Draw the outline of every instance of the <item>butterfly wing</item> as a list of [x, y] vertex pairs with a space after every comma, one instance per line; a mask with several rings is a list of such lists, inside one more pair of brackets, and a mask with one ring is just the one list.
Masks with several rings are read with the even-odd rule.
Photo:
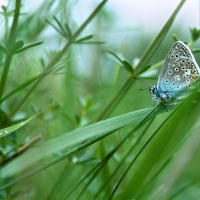
[[189, 94], [194, 88], [198, 87], [199, 82], [197, 81], [199, 78], [200, 74], [200, 70], [190, 50], [183, 42], [179, 41], [178, 40], [171, 49], [167, 55], [160, 73], [159, 76], [157, 85], [158, 91], [164, 93], [168, 93], [172, 99], [179, 98], [180, 95], [182, 99], [183, 98]]

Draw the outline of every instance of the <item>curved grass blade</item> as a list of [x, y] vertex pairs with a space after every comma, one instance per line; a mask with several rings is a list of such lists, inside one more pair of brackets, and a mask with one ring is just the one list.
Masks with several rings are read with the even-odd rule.
[[[188, 100], [184, 101], [174, 114], [170, 119], [168, 123], [163, 126], [158, 135], [152, 142], [148, 148], [148, 152], [146, 149], [143, 158], [138, 165], [139, 165], [135, 171], [129, 183], [122, 193], [118, 198], [120, 199], [129, 198], [135, 198], [141, 190], [145, 187], [146, 179], [155, 167], [160, 168], [161, 156], [163, 164], [169, 156], [176, 152], [178, 145], [182, 142], [180, 138], [182, 139], [194, 125], [194, 124], [199, 122], [199, 115], [198, 111], [200, 106], [198, 102], [190, 103], [195, 101], [194, 100], [190, 101], [194, 97], [197, 101], [200, 97], [191, 95]], [[169, 175], [169, 173], [164, 174], [165, 180], [162, 175], [162, 182], [159, 181], [160, 175], [157, 179], [158, 183], [155, 188], [155, 191], [161, 184], [165, 185], [165, 181]], [[158, 197], [151, 199], [163, 199]], [[176, 173], [176, 168], [172, 168], [175, 170], [174, 173]], [[172, 147], [171, 143], [175, 144]], [[172, 132], [169, 130], [173, 129]]]
[[182, 7], [186, 0], [182, 0], [177, 7], [169, 19], [164, 26], [155, 39], [150, 45], [144, 53], [140, 61], [136, 67], [135, 70], [138, 70], [148, 65], [149, 60], [151, 59], [154, 54], [164, 38], [168, 32], [172, 24], [175, 19], [175, 18]]
[[[95, 195], [94, 198], [94, 199], [98, 199], [97, 198], [102, 191], [103, 193], [103, 190], [109, 183], [114, 176], [118, 172], [119, 168], [123, 165], [128, 156], [131, 154], [143, 137], [145, 133], [148, 129], [154, 119], [153, 117], [152, 119], [147, 126], [143, 132], [139, 137], [136, 142], [130, 149], [122, 159], [110, 176], [109, 176], [107, 180], [98, 191]], [[114, 154], [120, 146], [130, 137], [135, 130], [136, 129], [134, 129], [130, 131], [127, 135], [114, 150]]]
[[0, 129], [0, 138], [5, 136], [15, 131], [20, 128], [26, 124], [38, 115], [35, 115], [21, 122], [6, 128], [2, 129]]
[[[0, 187], [0, 191], [4, 190], [4, 189], [37, 173], [68, 157], [77, 152], [87, 147], [105, 137], [117, 130], [131, 123], [139, 121], [145, 117], [149, 112], [152, 112], [152, 109], [144, 109], [142, 110], [126, 114], [116, 117], [101, 121], [86, 127], [75, 130], [65, 134], [53, 140], [48, 142], [44, 145], [35, 149], [30, 150], [19, 157], [4, 167], [1, 168], [0, 171], [2, 178], [21, 173], [23, 174], [24, 170], [28, 168], [29, 172], [10, 182]], [[65, 149], [69, 149], [64, 155], [55, 159], [49, 158], [52, 160], [43, 164], [43, 159], [55, 154], [55, 152], [64, 150]], [[166, 107], [158, 106], [156, 111], [152, 113], [151, 117], [161, 113], [166, 112]], [[38, 166], [33, 166], [38, 162]], [[25, 163], [22, 166], [21, 163]]]
[[53, 105], [51, 105], [45, 108], [44, 109], [33, 116], [16, 124], [9, 127], [3, 128], [5, 129], [0, 129], [0, 138], [5, 136], [17, 130], [26, 124], [37, 116], [44, 112], [45, 111], [50, 107]]

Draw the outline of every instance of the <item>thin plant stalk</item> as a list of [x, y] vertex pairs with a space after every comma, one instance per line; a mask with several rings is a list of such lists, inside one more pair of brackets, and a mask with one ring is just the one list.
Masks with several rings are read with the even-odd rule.
[[[72, 45], [80, 34], [86, 27], [97, 14], [108, 0], [103, 0], [92, 13], [86, 20], [72, 36], [68, 41], [66, 45], [64, 47], [51, 62], [47, 67], [46, 70], [53, 67], [62, 57], [66, 52], [71, 45]], [[11, 111], [9, 115], [9, 117], [13, 117], [14, 115], [24, 103], [28, 98], [30, 95], [34, 90], [38, 84], [39, 84], [43, 77], [40, 77], [29, 90], [17, 103]]]
[[[20, 14], [21, 0], [16, 0], [15, 7], [15, 11], [13, 20], [12, 24], [8, 41], [8, 49], [12, 49], [13, 44], [15, 43], [16, 35], [16, 30], [18, 23], [19, 16]], [[12, 59], [13, 56], [11, 52], [8, 52], [5, 59], [5, 63], [3, 68], [3, 72], [1, 77], [0, 94], [0, 99], [2, 98], [5, 88], [8, 75]]]

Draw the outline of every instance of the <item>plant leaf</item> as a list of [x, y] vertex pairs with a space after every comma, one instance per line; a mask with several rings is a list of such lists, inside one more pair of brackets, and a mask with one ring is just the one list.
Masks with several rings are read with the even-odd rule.
[[195, 27], [191, 28], [190, 29], [191, 36], [193, 41], [196, 41], [200, 36], [200, 29], [199, 29]]
[[65, 29], [66, 29], [69, 40], [72, 36], [72, 33], [70, 28], [68, 24], [67, 23], [63, 24], [65, 25]]
[[132, 66], [128, 61], [124, 60], [122, 62], [125, 69], [131, 73], [133, 74], [134, 71]]
[[14, 46], [12, 47], [11, 52], [14, 53], [19, 49], [23, 47], [24, 43], [23, 40], [18, 40], [20, 41], [15, 42]]
[[79, 39], [75, 41], [75, 43], [79, 43], [84, 41], [87, 40], [88, 40], [94, 37], [93, 36], [92, 34], [87, 36], [86, 36]]
[[35, 115], [21, 122], [6, 128], [2, 129], [0, 129], [0, 138], [5, 136], [15, 131], [20, 128], [26, 124], [38, 115]]
[[192, 53], [199, 53], [200, 51], [200, 49], [192, 49], [192, 51], [191, 49]]
[[19, 53], [23, 51], [32, 47], [37, 46], [43, 43], [44, 42], [36, 42], [38, 43], [34, 43], [30, 45], [28, 45], [16, 51], [15, 50], [15, 54]]
[[[24, 175], [18, 179], [22, 180], [48, 167], [65, 158], [82, 149], [82, 145], [84, 148], [88, 146], [119, 129], [127, 125], [141, 120], [147, 116], [152, 112], [152, 108], [147, 108], [149, 109], [145, 109], [129, 113], [98, 122], [88, 126], [74, 130], [70, 132], [64, 134], [59, 137], [48, 142], [44, 145], [37, 148], [31, 149], [2, 168], [0, 170], [2, 176], [1, 178], [7, 177], [11, 175], [17, 174], [21, 172]], [[159, 105], [153, 113], [149, 118], [161, 113], [166, 112], [166, 108]], [[52, 161], [51, 155], [55, 156], [55, 152], [62, 151], [65, 149], [68, 149], [66, 153], [61, 157], [63, 158], [58, 157], [58, 158]], [[6, 188], [15, 183], [18, 180], [13, 180], [15, 181], [9, 183], [4, 186], [0, 187], [0, 191]], [[24, 170], [33, 166], [34, 166], [34, 169], [26, 174], [23, 173]], [[50, 158], [49, 162], [45, 164], [42, 164], [43, 161], [47, 162], [46, 158]], [[35, 167], [35, 163], [40, 163], [37, 169]], [[23, 163], [23, 165], [20, 164]]]
[[61, 31], [60, 30], [59, 28], [58, 28], [48, 20], [46, 18], [46, 22], [52, 26], [56, 31], [64, 37], [65, 37], [64, 33]]
[[[84, 41], [82, 42], [78, 42], [78, 44], [105, 44], [105, 41]], [[77, 43], [76, 41], [75, 43]]]
[[175, 42], [179, 41], [177, 36], [174, 34], [173, 37], [174, 42], [177, 43]]

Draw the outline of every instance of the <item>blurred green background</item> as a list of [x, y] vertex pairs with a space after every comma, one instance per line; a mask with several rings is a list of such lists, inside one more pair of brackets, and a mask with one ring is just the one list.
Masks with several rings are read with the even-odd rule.
[[[167, 112], [166, 107], [158, 106], [155, 110], [149, 90], [150, 85], [143, 82], [143, 80], [155, 85], [162, 63], [173, 44], [178, 40], [185, 41], [194, 53], [197, 63], [200, 63], [199, 52], [199, 44], [200, 31], [198, 27], [200, 18], [198, 1], [134, 1], [89, 1], [73, 0], [39, 1], [16, 0], [1, 2], [1, 12], [0, 75], [1, 79], [0, 92], [0, 120], [0, 199], [104, 199], [199, 199], [200, 161], [198, 157], [199, 150], [199, 97], [198, 93], [191, 97], [194, 103], [185, 102], [173, 111]], [[135, 80], [133, 76], [138, 77], [142, 81]]]

